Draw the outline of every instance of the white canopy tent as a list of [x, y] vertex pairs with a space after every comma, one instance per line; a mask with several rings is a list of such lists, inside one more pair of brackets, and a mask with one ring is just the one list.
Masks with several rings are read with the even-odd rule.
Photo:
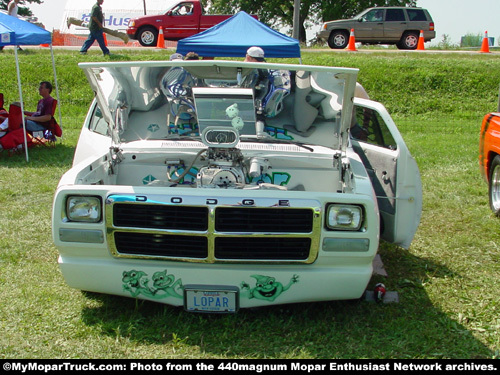
[[[59, 96], [56, 71], [53, 51], [52, 46], [52, 40], [50, 32], [21, 19], [0, 13], [0, 31], [1, 35], [0, 42], [0, 46], [15, 45], [35, 45], [48, 44], [50, 47], [55, 86], [56, 90], [56, 96], [59, 103]], [[14, 48], [15, 54], [17, 78], [18, 82], [19, 100], [21, 104], [22, 117], [23, 119], [22, 123], [24, 130], [24, 141], [26, 161], [29, 161], [27, 142], [27, 137], [24, 118], [24, 107], [22, 93], [21, 78], [17, 48]], [[61, 127], [61, 111], [58, 104], [59, 112], [59, 123]]]

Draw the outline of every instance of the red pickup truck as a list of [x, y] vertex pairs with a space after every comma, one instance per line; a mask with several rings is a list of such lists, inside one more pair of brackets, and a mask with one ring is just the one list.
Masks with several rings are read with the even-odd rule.
[[497, 112], [490, 113], [484, 116], [481, 128], [480, 137], [479, 162], [482, 175], [488, 183], [489, 189], [489, 198], [490, 206], [495, 215], [500, 217], [500, 92]]
[[189, 1], [182, 1], [176, 4], [172, 7], [164, 14], [138, 17], [130, 20], [127, 31], [127, 35], [132, 39], [137, 39], [142, 46], [152, 47], [156, 47], [160, 28], [163, 27], [164, 40], [177, 40], [194, 35], [207, 29], [231, 17], [231, 15], [203, 15], [204, 10], [199, 0], [191, 0]]

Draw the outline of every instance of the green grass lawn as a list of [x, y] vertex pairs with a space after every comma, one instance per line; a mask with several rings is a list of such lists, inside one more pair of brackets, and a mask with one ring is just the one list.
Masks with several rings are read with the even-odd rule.
[[[281, 306], [241, 311], [236, 315], [198, 315], [157, 303], [83, 292], [67, 287], [57, 266], [58, 254], [51, 239], [51, 204], [59, 178], [70, 167], [80, 128], [93, 95], [77, 62], [102, 60], [99, 50], [92, 50], [86, 57], [75, 52], [55, 51], [64, 134], [63, 142], [54, 149], [39, 147], [30, 150], [30, 163], [25, 163], [24, 154], [8, 157], [4, 151], [0, 157], [0, 358], [398, 358], [500, 358], [500, 220], [489, 211], [486, 182], [481, 179], [478, 163], [479, 130], [483, 115], [496, 109], [500, 80], [500, 56], [496, 54], [459, 54], [303, 52], [303, 64], [360, 67], [359, 79], [372, 98], [383, 103], [392, 114], [421, 172], [424, 195], [422, 221], [409, 251], [382, 242], [380, 253], [389, 277], [375, 276], [369, 286], [381, 281], [399, 294], [400, 303], [378, 304], [361, 301], [342, 301]], [[50, 53], [46, 50], [30, 50], [19, 54], [25, 108], [34, 108], [39, 98], [37, 88], [40, 80], [53, 80]], [[0, 54], [5, 68], [2, 87], [7, 102], [18, 100], [14, 55], [8, 49]], [[114, 60], [148, 60], [169, 59], [165, 51], [141, 50], [137, 52], [120, 51]]]

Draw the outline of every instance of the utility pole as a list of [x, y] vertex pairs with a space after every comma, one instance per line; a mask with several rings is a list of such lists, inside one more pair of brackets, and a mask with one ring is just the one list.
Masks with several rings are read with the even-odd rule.
[[146, 11], [146, 0], [143, 0], [144, 14], [145, 16], [147, 12]]
[[293, 22], [293, 38], [297, 39], [298, 41], [299, 37], [299, 32], [300, 28], [299, 24], [300, 20], [300, 0], [294, 0]]

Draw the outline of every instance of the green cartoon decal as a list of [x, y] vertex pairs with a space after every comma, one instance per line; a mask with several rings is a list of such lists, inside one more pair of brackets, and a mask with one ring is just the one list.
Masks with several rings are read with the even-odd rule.
[[130, 292], [133, 297], [135, 297], [141, 294], [152, 297], [154, 294], [148, 286], [149, 280], [147, 277], [147, 274], [142, 271], [130, 270], [132, 271], [124, 271], [122, 279], [123, 285], [123, 289]]
[[268, 174], [264, 174], [257, 177], [251, 178], [250, 182], [259, 184], [262, 183], [268, 183], [277, 185], [282, 186], [287, 186], [291, 178], [290, 174], [283, 172], [274, 172], [270, 175]]
[[176, 289], [182, 289], [182, 282], [180, 278], [175, 282], [175, 277], [171, 274], [167, 274], [167, 270], [163, 271], [154, 273], [152, 279], [153, 281], [153, 285], [155, 289], [155, 294], [160, 292], [166, 294], [166, 296], [170, 296], [178, 298], [183, 298], [182, 295], [177, 292]]
[[199, 136], [199, 130], [198, 125], [197, 123], [193, 124], [188, 123], [178, 124], [170, 123], [169, 125], [168, 134], [188, 135], [195, 136]]
[[290, 135], [289, 135], [287, 130], [282, 128], [279, 128], [271, 126], [265, 126], [265, 132], [269, 134], [271, 136], [277, 139], [293, 140], [294, 138]]
[[167, 274], [167, 270], [163, 271], [155, 272], [152, 277], [153, 285], [149, 287], [150, 280], [145, 272], [134, 270], [124, 271], [122, 276], [123, 288], [124, 290], [130, 292], [133, 298], [141, 294], [144, 296], [155, 299], [163, 299], [169, 297], [182, 298], [182, 291], [183, 287], [181, 279], [175, 280], [175, 275]]
[[293, 275], [288, 284], [284, 287], [282, 283], [276, 281], [274, 277], [259, 275], [252, 275], [250, 276], [256, 279], [256, 285], [254, 288], [250, 288], [250, 285], [245, 282], [241, 282], [242, 293], [242, 297], [245, 296], [250, 299], [254, 298], [268, 301], [273, 302], [277, 298], [284, 292], [288, 290], [292, 285], [298, 282], [299, 276], [297, 275]]

